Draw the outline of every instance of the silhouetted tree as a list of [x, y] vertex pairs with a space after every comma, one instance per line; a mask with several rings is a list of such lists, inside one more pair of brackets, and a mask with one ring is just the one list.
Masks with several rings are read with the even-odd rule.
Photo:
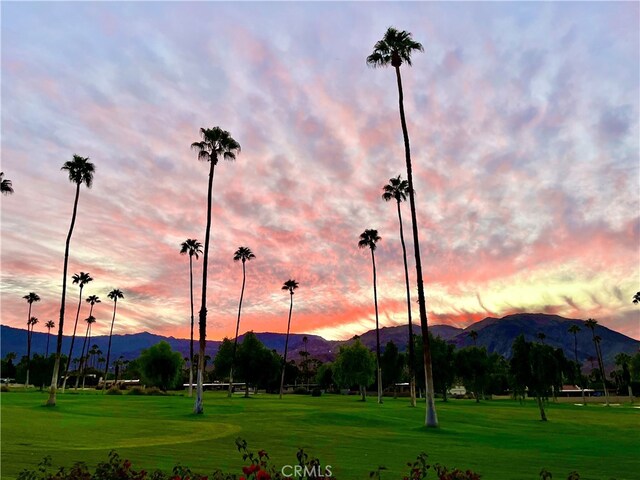
[[245, 263], [256, 257], [249, 248], [240, 246], [236, 251], [233, 258], [234, 262], [241, 261], [242, 263], [242, 270], [243, 276], [241, 292], [238, 309], [237, 321], [232, 354], [232, 360], [229, 377], [229, 385], [228, 396], [230, 397], [232, 393], [233, 371], [237, 348], [237, 344], [239, 332], [239, 328], [243, 298], [246, 280], [246, 276]]
[[55, 406], [56, 402], [56, 395], [60, 364], [64, 324], [68, 260], [70, 247], [70, 243], [75, 223], [80, 190], [81, 185], [85, 184], [87, 188], [91, 188], [95, 169], [94, 165], [90, 162], [88, 158], [73, 155], [73, 160], [65, 162], [61, 169], [68, 172], [68, 176], [70, 181], [76, 184], [76, 189], [72, 217], [65, 245], [65, 253], [63, 267], [62, 292], [61, 299], [60, 315], [58, 325], [58, 332], [56, 350], [56, 357], [52, 374], [52, 379], [49, 397], [47, 401], [47, 406]]
[[47, 328], [47, 337], [46, 352], [45, 356], [48, 357], [49, 347], [50, 333], [51, 329], [55, 327], [55, 323], [51, 320], [50, 320], [45, 323], [45, 327]]
[[631, 377], [630, 366], [632, 362], [632, 357], [625, 353], [618, 353], [615, 358], [615, 364], [621, 367], [621, 370], [617, 373], [619, 373], [620, 387], [626, 387], [629, 398], [631, 403], [635, 402], [634, 401], [633, 394], [631, 384]]
[[[113, 330], [114, 325], [116, 316], [117, 301], [124, 298], [123, 292], [118, 289], [113, 289], [107, 295], [109, 299], [113, 300], [114, 304], [113, 314], [112, 319], [110, 330], [108, 346], [106, 361], [105, 363], [104, 378], [105, 382], [107, 380], [111, 347]], [[105, 388], [103, 391], [107, 390]]]
[[[90, 315], [85, 320], [87, 326], [80, 359], [81, 359], [80, 369], [83, 381], [82, 387], [84, 390], [86, 371], [87, 362], [88, 356], [88, 347], [90, 340], [91, 327], [96, 320], [94, 316], [92, 316], [90, 311]], [[79, 383], [80, 375], [77, 375], [76, 378], [75, 389], [77, 390]], [[96, 298], [98, 303], [100, 300], [95, 296], [91, 296]], [[91, 306], [91, 311], [93, 308], [93, 303]]]
[[[79, 297], [76, 315], [69, 353], [68, 357], [69, 359], [73, 358], [73, 351], [75, 340], [80, 311], [82, 303], [82, 292], [85, 285], [93, 280], [89, 273], [83, 272], [72, 275], [72, 284], [79, 284]], [[64, 392], [70, 369], [70, 362], [67, 362], [63, 379], [62, 390]]]
[[34, 325], [38, 323], [38, 319], [35, 317], [31, 317], [28, 322], [27, 337], [27, 366], [25, 387], [28, 387], [29, 383], [29, 379], [31, 356], [31, 348]]
[[219, 126], [211, 129], [200, 128], [202, 141], [192, 143], [191, 148], [198, 151], [198, 159], [202, 161], [208, 161], [210, 165], [207, 201], [207, 216], [203, 260], [203, 274], [201, 304], [199, 315], [199, 354], [196, 399], [193, 411], [197, 414], [203, 414], [203, 393], [204, 361], [206, 342], [206, 322], [207, 310], [206, 306], [207, 290], [207, 280], [211, 218], [212, 190], [215, 166], [220, 158], [232, 161], [241, 150], [240, 144], [230, 136], [229, 132], [222, 130]]
[[577, 344], [577, 335], [581, 330], [579, 326], [574, 323], [568, 329], [569, 333], [573, 334], [574, 338], [574, 356], [576, 372], [576, 377], [580, 382], [580, 386], [582, 394], [583, 405], [586, 405], [586, 402], [584, 390], [584, 386], [582, 381], [581, 364], [578, 359]]
[[4, 172], [0, 172], [0, 191], [3, 195], [7, 195], [15, 193], [14, 192], [11, 180], [5, 179], [4, 176]]
[[371, 252], [373, 279], [373, 286], [376, 328], [376, 357], [378, 401], [379, 404], [383, 403], [382, 394], [382, 374], [380, 362], [381, 349], [380, 348], [379, 325], [379, 318], [377, 298], [377, 280], [375, 258], [374, 253], [377, 247], [376, 244], [381, 238], [378, 234], [377, 230], [373, 229], [366, 229], [360, 236], [358, 244], [358, 248], [369, 248]]
[[473, 391], [476, 402], [479, 402], [481, 397], [484, 397], [484, 392], [485, 386], [488, 382], [489, 372], [489, 361], [486, 349], [472, 346], [456, 350], [454, 359], [456, 375], [463, 381], [466, 389]]
[[380, 361], [381, 369], [383, 373], [382, 378], [384, 378], [385, 383], [384, 387], [392, 387], [394, 391], [394, 398], [397, 392], [396, 384], [400, 381], [404, 367], [405, 362], [404, 355], [400, 354], [397, 347], [393, 341], [389, 341], [386, 345]]
[[287, 332], [285, 342], [284, 357], [283, 357], [281, 377], [280, 387], [279, 394], [279, 398], [282, 399], [284, 384], [285, 375], [287, 360], [288, 348], [289, 336], [292, 312], [294, 290], [298, 288], [299, 284], [294, 279], [290, 279], [283, 283], [282, 290], [288, 291], [290, 295], [290, 306], [288, 320]]
[[29, 292], [28, 294], [22, 297], [22, 298], [26, 300], [29, 306], [28, 308], [27, 327], [27, 344], [28, 348], [26, 376], [25, 387], [28, 387], [29, 383], [29, 377], [30, 347], [31, 338], [30, 334], [31, 324], [32, 315], [31, 317], [32, 307], [33, 303], [40, 301], [40, 297], [34, 292]]
[[477, 344], [478, 333], [475, 330], [470, 330], [468, 333], [468, 335], [472, 340], [475, 347]]
[[[448, 391], [453, 385], [455, 378], [456, 371], [455, 366], [455, 346], [447, 342], [440, 337], [432, 337], [430, 341], [434, 374], [434, 388], [443, 395], [443, 400], [447, 402]], [[424, 363], [420, 357], [420, 361], [416, 368], [424, 369]], [[418, 351], [422, 351], [421, 345]]]
[[636, 304], [640, 303], [640, 291], [635, 294], [632, 300], [634, 304]]
[[407, 304], [408, 327], [409, 341], [408, 339], [409, 358], [408, 363], [410, 392], [410, 400], [412, 408], [416, 406], [416, 389], [415, 366], [415, 352], [413, 338], [413, 332], [410, 288], [407, 257], [406, 248], [404, 238], [402, 217], [400, 203], [408, 199], [409, 191], [409, 186], [407, 181], [402, 179], [400, 175], [397, 177], [391, 178], [388, 184], [383, 187], [383, 192], [382, 196], [383, 200], [388, 201], [395, 199], [398, 213], [400, 237], [403, 255], [403, 263], [404, 269]]
[[249, 389], [250, 385], [267, 387], [276, 383], [280, 372], [281, 358], [263, 345], [253, 332], [247, 332], [242, 343], [238, 346], [236, 360], [236, 368], [238, 375], [245, 381], [245, 397], [249, 396]]
[[375, 44], [372, 54], [367, 57], [367, 64], [373, 67], [386, 67], [390, 65], [395, 69], [399, 98], [399, 110], [405, 150], [405, 157], [412, 224], [414, 250], [418, 291], [418, 298], [423, 345], [425, 369], [426, 400], [426, 413], [425, 424], [429, 427], [438, 427], [438, 422], [434, 399], [434, 387], [428, 329], [428, 324], [423, 279], [415, 199], [415, 190], [413, 180], [409, 138], [404, 109], [402, 81], [399, 67], [404, 63], [411, 66], [411, 55], [415, 52], [425, 50], [419, 42], [414, 41], [411, 33], [390, 27], [385, 33], [382, 39]]
[[193, 349], [194, 331], [194, 312], [193, 289], [193, 256], [197, 259], [199, 254], [202, 253], [202, 244], [196, 239], [188, 239], [181, 244], [180, 254], [189, 254], [189, 267], [190, 289], [190, 343], [189, 366], [189, 389], [188, 391], [189, 397], [192, 397], [193, 389], [193, 361], [194, 353]]
[[537, 338], [541, 341], [539, 342], [544, 345], [545, 344], [546, 334], [542, 333], [544, 332], [540, 332], [537, 334]]
[[603, 362], [601, 354], [600, 346], [600, 342], [601, 338], [595, 334], [595, 330], [597, 326], [598, 322], [594, 319], [590, 318], [584, 322], [585, 326], [592, 331], [593, 342], [596, 352], [596, 357], [602, 381], [604, 392], [606, 405], [609, 406], [609, 401]]

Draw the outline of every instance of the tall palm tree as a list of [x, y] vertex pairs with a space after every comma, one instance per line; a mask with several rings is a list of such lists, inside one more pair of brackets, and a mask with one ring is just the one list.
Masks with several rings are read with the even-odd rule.
[[33, 330], [34, 326], [38, 323], [38, 319], [35, 317], [31, 317], [28, 322], [27, 327], [28, 327], [27, 332], [27, 372], [26, 379], [25, 388], [28, 388], [29, 384], [29, 379], [30, 359], [31, 349]]
[[290, 295], [290, 306], [288, 320], [287, 332], [285, 341], [285, 345], [283, 361], [282, 365], [281, 380], [279, 394], [279, 398], [282, 399], [283, 394], [284, 382], [286, 367], [288, 350], [288, 346], [290, 327], [292, 313], [293, 301], [294, 290], [296, 290], [299, 286], [298, 282], [293, 279], [290, 279], [283, 283], [282, 290], [288, 291]]
[[[106, 383], [108, 371], [111, 346], [113, 329], [116, 315], [117, 303], [118, 299], [123, 299], [124, 297], [123, 292], [118, 289], [114, 289], [107, 294], [108, 298], [114, 301], [114, 305], [112, 321], [110, 331], [108, 346], [106, 361], [105, 366], [104, 380]], [[103, 392], [107, 389], [104, 387]]]
[[413, 40], [411, 33], [390, 27], [385, 33], [382, 39], [375, 44], [372, 54], [367, 57], [367, 64], [372, 67], [386, 67], [390, 65], [395, 69], [399, 98], [399, 110], [405, 150], [405, 157], [412, 224], [414, 250], [418, 291], [418, 297], [425, 369], [426, 401], [426, 413], [425, 424], [429, 427], [438, 427], [438, 422], [434, 398], [434, 388], [426, 306], [426, 302], [424, 290], [420, 249], [412, 169], [409, 138], [404, 109], [402, 81], [399, 67], [404, 63], [411, 66], [411, 55], [415, 52], [421, 52], [425, 50], [420, 43]]
[[[72, 357], [78, 323], [82, 302], [82, 294], [84, 286], [93, 280], [93, 279], [88, 272], [75, 273], [72, 277], [72, 283], [79, 285], [79, 297], [75, 321], [74, 326], [67, 363], [63, 379], [62, 392], [65, 390], [71, 364], [70, 360]], [[76, 385], [78, 378], [76, 375]]]
[[210, 165], [207, 201], [207, 219], [203, 258], [203, 279], [202, 284], [201, 307], [199, 313], [199, 350], [197, 384], [196, 399], [193, 411], [197, 414], [203, 414], [203, 383], [205, 363], [206, 331], [206, 322], [207, 310], [206, 305], [207, 277], [211, 220], [212, 190], [215, 166], [220, 158], [232, 161], [241, 150], [240, 144], [232, 138], [228, 131], [222, 130], [219, 126], [211, 129], [200, 128], [202, 141], [192, 143], [191, 148], [198, 152], [198, 159], [202, 161], [208, 161]]
[[596, 353], [596, 357], [601, 375], [602, 379], [606, 405], [609, 406], [609, 401], [608, 394], [606, 386], [606, 381], [605, 374], [601, 352], [600, 345], [601, 338], [595, 334], [595, 330], [598, 324], [596, 320], [591, 318], [584, 322], [585, 326], [592, 331], [593, 342], [595, 347]]
[[46, 355], [44, 355], [48, 358], [49, 347], [50, 333], [51, 329], [55, 327], [55, 323], [51, 320], [50, 320], [45, 323], [45, 327], [47, 328], [47, 336]]
[[568, 332], [574, 335], [574, 358], [575, 360], [577, 377], [580, 381], [580, 385], [582, 393], [583, 404], [586, 405], [584, 390], [582, 386], [581, 375], [581, 370], [580, 363], [578, 358], [577, 345], [577, 334], [582, 330], [578, 325], [574, 323], [568, 328]]
[[47, 403], [48, 406], [56, 406], [56, 396], [62, 346], [64, 324], [66, 291], [68, 262], [71, 239], [75, 223], [77, 213], [77, 209], [81, 185], [84, 184], [88, 189], [92, 186], [95, 167], [87, 158], [76, 155], [73, 155], [73, 160], [65, 162], [61, 170], [68, 172], [68, 177], [71, 182], [76, 184], [76, 189], [72, 217], [65, 245], [65, 253], [63, 267], [62, 289], [60, 315], [58, 325], [58, 332], [56, 348], [56, 356], [53, 371], [49, 397]]
[[233, 374], [233, 370], [235, 362], [237, 348], [237, 344], [239, 332], [239, 327], [241, 315], [241, 311], [246, 280], [245, 263], [256, 257], [255, 256], [252, 251], [247, 247], [240, 246], [234, 254], [233, 261], [242, 261], [242, 266], [243, 278], [238, 310], [237, 322], [232, 356], [232, 361], [230, 370], [228, 395], [230, 398], [232, 394]]
[[30, 359], [30, 345], [31, 339], [30, 335], [31, 321], [32, 317], [31, 315], [32, 307], [32, 303], [40, 301], [40, 297], [34, 292], [29, 292], [28, 294], [22, 297], [22, 298], [26, 300], [29, 305], [28, 309], [27, 326], [27, 344], [28, 348], [27, 363], [27, 367], [25, 387], [28, 387], [29, 381]]
[[409, 349], [409, 365], [410, 387], [410, 400], [412, 408], [416, 406], [416, 393], [415, 386], [416, 382], [415, 373], [415, 353], [413, 337], [413, 332], [410, 288], [408, 268], [407, 255], [403, 231], [403, 224], [400, 203], [408, 199], [409, 191], [409, 184], [399, 176], [390, 179], [388, 184], [383, 187], [382, 199], [386, 201], [396, 200], [399, 223], [400, 236], [403, 255], [407, 304], [408, 326], [409, 339], [408, 343]]
[[[90, 312], [89, 316], [85, 320], [87, 326], [84, 340], [81, 353], [80, 360], [80, 366], [79, 370], [81, 373], [83, 379], [83, 383], [82, 388], [84, 390], [85, 377], [85, 373], [87, 361], [88, 353], [88, 345], [90, 341], [90, 333], [92, 324], [97, 320]], [[78, 388], [80, 375], [76, 375], [75, 391]]]
[[373, 284], [374, 300], [376, 327], [376, 338], [377, 386], [378, 404], [383, 403], [382, 394], [382, 381], [380, 357], [379, 319], [377, 299], [377, 278], [374, 252], [376, 249], [376, 244], [382, 238], [378, 235], [378, 231], [374, 229], [367, 229], [362, 233], [360, 235], [358, 245], [359, 248], [369, 248], [371, 252], [372, 265], [373, 269]]
[[14, 193], [11, 180], [5, 179], [4, 176], [4, 172], [0, 172], [0, 192], [4, 195], [6, 195]]
[[190, 293], [190, 311], [191, 315], [190, 332], [189, 380], [189, 397], [192, 397], [193, 381], [193, 360], [194, 356], [193, 349], [194, 316], [193, 287], [193, 256], [197, 259], [199, 254], [202, 253], [202, 245], [197, 239], [188, 239], [181, 244], [180, 254], [188, 254], [189, 256]]

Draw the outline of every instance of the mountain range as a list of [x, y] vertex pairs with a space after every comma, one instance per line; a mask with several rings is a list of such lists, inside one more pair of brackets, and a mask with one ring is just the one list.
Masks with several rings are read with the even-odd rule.
[[[546, 334], [545, 343], [556, 348], [562, 348], [568, 358], [574, 359], [574, 336], [567, 331], [573, 323], [582, 328], [577, 335], [579, 361], [587, 365], [595, 355], [591, 331], [585, 328], [582, 320], [566, 318], [554, 315], [534, 313], [521, 313], [498, 318], [488, 317], [463, 329], [446, 325], [430, 325], [432, 334], [461, 347], [475, 345], [469, 332], [474, 331], [478, 334], [475, 343], [478, 347], [486, 347], [489, 352], [496, 352], [506, 357], [510, 356], [512, 342], [522, 333], [527, 341], [538, 341], [537, 334], [542, 333]], [[307, 350], [312, 357], [325, 361], [333, 360], [341, 345], [353, 342], [356, 337], [370, 349], [375, 349], [376, 339], [375, 330], [371, 330], [344, 341], [327, 340], [317, 335], [291, 334], [289, 341], [290, 358], [297, 359], [304, 346], [303, 338], [307, 337]], [[134, 359], [145, 349], [161, 341], [167, 341], [172, 348], [186, 357], [189, 351], [189, 340], [143, 332], [134, 334], [113, 335], [111, 358]], [[640, 347], [639, 341], [598, 324], [596, 332], [600, 337], [604, 362], [608, 369], [613, 367], [615, 355], [622, 352], [634, 355]], [[19, 358], [26, 353], [27, 330], [1, 325], [0, 330], [0, 346], [3, 357], [8, 352], [15, 352]], [[407, 349], [408, 325], [380, 328], [380, 339], [382, 347], [392, 340], [402, 352]], [[256, 336], [270, 349], [283, 353], [286, 334], [255, 331]], [[46, 351], [47, 333], [33, 332], [32, 352], [41, 354]], [[91, 345], [98, 345], [99, 349], [106, 353], [109, 336], [96, 336], [91, 339]], [[214, 357], [222, 341], [208, 340], [206, 354]], [[74, 348], [75, 355], [79, 355], [84, 337], [78, 336]], [[67, 354], [70, 344], [70, 336], [64, 336], [62, 352]], [[52, 334], [50, 338], [49, 352], [55, 351], [56, 337]], [[414, 334], [420, 334], [420, 325], [414, 325]], [[197, 352], [197, 340], [194, 346]]]

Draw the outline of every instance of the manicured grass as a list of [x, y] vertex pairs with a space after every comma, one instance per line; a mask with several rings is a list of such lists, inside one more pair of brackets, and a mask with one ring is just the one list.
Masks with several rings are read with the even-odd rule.
[[489, 401], [478, 404], [464, 400], [437, 403], [441, 429], [429, 430], [422, 427], [424, 408], [411, 409], [406, 399], [387, 398], [382, 406], [373, 399], [363, 404], [356, 397], [325, 395], [319, 397], [288, 395], [280, 402], [276, 396], [260, 395], [247, 399], [236, 397], [230, 400], [222, 393], [206, 393], [205, 416], [191, 414], [193, 400], [186, 397], [111, 396], [89, 393], [60, 395], [57, 408], [44, 408], [46, 394], [33, 391], [1, 393], [1, 479], [13, 478], [25, 467], [33, 468], [46, 455], [52, 455], [54, 465], [70, 465], [79, 459], [91, 465], [106, 459], [109, 451], [114, 448], [137, 468], [170, 470], [177, 462], [196, 471], [209, 474], [215, 467], [239, 473], [243, 463], [235, 448], [234, 439], [239, 436], [247, 440], [252, 450], [267, 449], [275, 465], [294, 464], [297, 448], [301, 447], [331, 467], [338, 479], [363, 479], [379, 465], [387, 466], [382, 479], [400, 479], [406, 472], [405, 464], [422, 451], [428, 452], [430, 462], [479, 471], [485, 480], [537, 480], [542, 466], [552, 471], [555, 479], [565, 478], [570, 471], [578, 469], [584, 479], [638, 479], [640, 443], [640, 410], [627, 405], [608, 408], [597, 405], [582, 407], [569, 404], [550, 404], [548, 410], [549, 423], [540, 423], [534, 402]]

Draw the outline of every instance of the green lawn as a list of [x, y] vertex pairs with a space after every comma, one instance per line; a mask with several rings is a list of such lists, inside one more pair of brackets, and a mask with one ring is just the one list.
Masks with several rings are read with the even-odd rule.
[[365, 479], [379, 464], [388, 467], [382, 479], [399, 479], [406, 471], [405, 463], [424, 450], [431, 462], [476, 470], [487, 480], [536, 480], [542, 466], [552, 471], [555, 479], [565, 478], [571, 470], [578, 470], [584, 479], [639, 479], [640, 410], [627, 405], [608, 408], [597, 405], [582, 407], [569, 404], [549, 404], [547, 423], [538, 422], [538, 412], [532, 400], [523, 406], [513, 401], [489, 401], [478, 404], [463, 400], [437, 403], [441, 429], [429, 430], [422, 427], [424, 408], [408, 408], [406, 399], [386, 399], [384, 405], [377, 405], [374, 398], [363, 404], [354, 397], [324, 395], [320, 398], [290, 395], [279, 401], [276, 396], [262, 395], [247, 399], [237, 397], [230, 400], [222, 393], [206, 393], [204, 417], [191, 414], [192, 400], [186, 397], [109, 396], [92, 393], [59, 395], [58, 407], [52, 409], [44, 407], [46, 394], [35, 391], [1, 393], [1, 479], [14, 478], [24, 467], [34, 467], [44, 455], [51, 455], [55, 465], [69, 465], [81, 459], [91, 465], [106, 459], [109, 451], [115, 449], [139, 468], [168, 470], [178, 462], [202, 473], [209, 473], [216, 467], [239, 473], [242, 462], [233, 442], [237, 436], [245, 438], [253, 450], [266, 449], [276, 465], [293, 464], [299, 446], [331, 466], [338, 479]]

